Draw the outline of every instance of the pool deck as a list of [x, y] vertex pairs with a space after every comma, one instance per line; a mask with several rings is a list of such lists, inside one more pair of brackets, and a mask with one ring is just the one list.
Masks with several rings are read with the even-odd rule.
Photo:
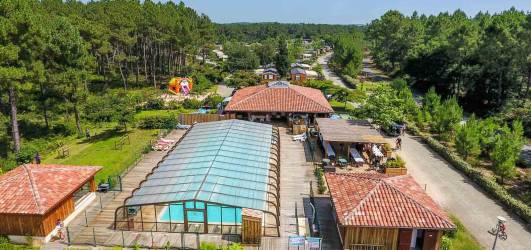
[[[163, 248], [168, 242], [173, 246], [185, 246], [192, 249], [196, 248], [199, 242], [207, 241], [222, 245], [230, 244], [231, 239], [224, 236], [213, 234], [197, 234], [191, 233], [181, 234], [177, 233], [116, 231], [112, 229], [115, 211], [139, 184], [151, 170], [162, 158], [167, 153], [163, 151], [154, 151], [145, 155], [142, 160], [123, 177], [123, 192], [116, 193], [116, 196], [103, 205], [100, 213], [100, 203], [94, 202], [88, 210], [94, 210], [93, 215], [86, 226], [84, 216], [80, 215], [68, 226], [72, 236], [72, 246], [84, 248], [93, 245], [95, 240], [97, 247], [108, 247], [125, 245], [130, 246], [137, 245], [148, 248], [154, 247]], [[315, 182], [313, 174], [313, 164], [305, 149], [306, 143], [294, 142], [286, 127], [279, 127], [281, 148], [280, 213], [280, 237], [263, 237], [260, 248], [256, 247], [246, 246], [245, 249], [252, 249], [273, 250], [288, 249], [288, 237], [297, 234], [297, 220], [295, 214], [296, 203], [299, 221], [307, 221], [305, 218], [310, 216], [308, 201], [311, 181]], [[340, 249], [339, 241], [330, 213], [330, 205], [326, 197], [316, 204], [321, 211], [318, 215], [323, 236], [323, 249]], [[56, 242], [45, 245], [45, 249], [65, 249], [66, 243], [62, 242]], [[176, 130], [169, 134], [167, 138], [177, 140], [184, 134], [184, 130]]]

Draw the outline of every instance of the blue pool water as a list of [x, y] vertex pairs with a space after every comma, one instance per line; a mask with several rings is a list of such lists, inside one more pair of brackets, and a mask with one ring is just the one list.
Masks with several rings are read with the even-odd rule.
[[[208, 223], [219, 223], [223, 222], [223, 224], [241, 224], [242, 221], [241, 208], [228, 208], [222, 207], [218, 205], [209, 204], [206, 206], [207, 220]], [[176, 203], [170, 205], [169, 209], [167, 208], [163, 213], [159, 220], [162, 221], [170, 221], [170, 217], [172, 222], [184, 222], [184, 203]], [[203, 210], [187, 210], [187, 218], [189, 222], [204, 222], [204, 208], [204, 203], [200, 202], [195, 202], [195, 208], [194, 206], [194, 202], [186, 202], [186, 207], [190, 209], [203, 209]]]

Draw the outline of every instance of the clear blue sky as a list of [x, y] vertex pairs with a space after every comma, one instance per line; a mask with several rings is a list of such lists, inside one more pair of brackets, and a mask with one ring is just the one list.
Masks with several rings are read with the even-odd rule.
[[368, 1], [352, 0], [182, 0], [185, 4], [204, 14], [208, 15], [214, 22], [222, 23], [241, 22], [264, 22], [303, 23], [350, 24], [365, 24], [377, 18], [389, 10], [398, 10], [408, 15], [416, 10], [421, 14], [435, 14], [446, 11], [451, 12], [459, 8], [472, 16], [480, 11], [492, 13], [502, 11], [514, 6], [517, 10], [531, 11], [531, 0], [386, 0], [372, 0]]

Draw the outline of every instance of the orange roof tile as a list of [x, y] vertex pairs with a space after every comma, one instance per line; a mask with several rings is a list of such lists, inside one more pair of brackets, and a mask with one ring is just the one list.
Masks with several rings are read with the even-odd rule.
[[294, 85], [290, 85], [287, 87], [269, 87], [269, 85], [261, 85], [248, 87], [238, 90], [231, 99], [224, 111], [234, 112], [236, 111], [245, 112], [289, 112], [312, 113], [330, 113], [334, 112], [332, 108], [320, 90], [311, 88]]
[[58, 165], [47, 165], [27, 164], [18, 167], [0, 176], [0, 213], [17, 214], [44, 214], [54, 207], [63, 199], [78, 189], [92, 178], [102, 167], [89, 167]]
[[380, 174], [349, 174], [325, 173], [326, 178], [339, 223], [344, 226], [377, 227], [400, 228], [441, 229], [452, 229], [456, 227], [446, 214], [424, 191], [409, 175], [391, 176]]

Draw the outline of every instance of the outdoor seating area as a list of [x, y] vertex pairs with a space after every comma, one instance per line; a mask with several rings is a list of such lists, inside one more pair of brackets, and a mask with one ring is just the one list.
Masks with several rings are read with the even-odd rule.
[[164, 157], [133, 192], [131, 196], [124, 200], [124, 205], [116, 209], [114, 228], [119, 230], [167, 232], [183, 232], [246, 235], [247, 238], [255, 240], [262, 235], [271, 236], [279, 236], [279, 205], [279, 157], [280, 153], [278, 129], [270, 125], [238, 120], [227, 120], [223, 121], [194, 124], [178, 142], [176, 146]]
[[316, 118], [317, 139], [323, 151], [323, 157], [322, 161], [325, 172], [347, 172], [374, 171], [383, 172], [383, 165], [392, 154], [385, 138], [366, 121], [360, 120], [343, 120], [339, 118]]

